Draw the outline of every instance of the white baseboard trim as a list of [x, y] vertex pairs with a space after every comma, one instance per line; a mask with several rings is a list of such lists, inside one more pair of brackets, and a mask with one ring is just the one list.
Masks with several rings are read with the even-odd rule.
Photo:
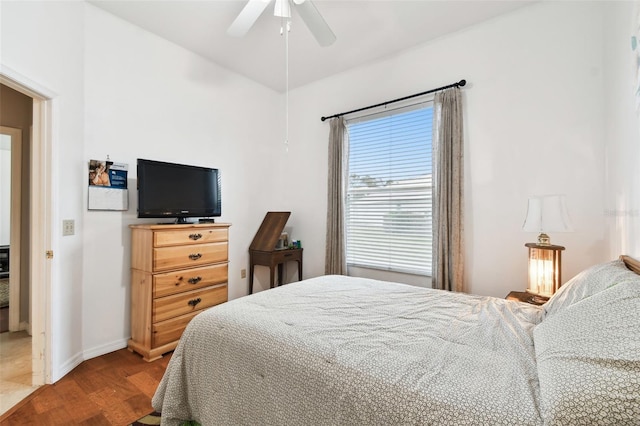
[[54, 383], [70, 372], [84, 361], [118, 350], [122, 349], [127, 347], [128, 338], [121, 339], [102, 345], [89, 349], [75, 355], [64, 363], [52, 377], [52, 383]]
[[76, 367], [84, 360], [81, 353], [77, 353], [76, 355], [69, 359], [62, 365], [59, 367], [58, 371], [54, 371], [51, 378], [53, 384], [59, 380], [74, 369]]
[[123, 339], [119, 339], [106, 344], [101, 345], [93, 348], [88, 349], [83, 351], [84, 360], [86, 360], [100, 356], [114, 351], [122, 349], [127, 347], [128, 337]]
[[32, 335], [31, 331], [31, 327], [30, 323], [26, 321], [23, 321], [19, 323], [18, 331], [27, 331], [27, 333], [30, 337]]

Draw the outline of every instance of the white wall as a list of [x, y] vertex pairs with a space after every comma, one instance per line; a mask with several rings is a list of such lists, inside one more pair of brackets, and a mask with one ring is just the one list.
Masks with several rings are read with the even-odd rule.
[[608, 240], [607, 251], [610, 258], [614, 258], [622, 254], [628, 254], [640, 259], [640, 166], [640, 108], [636, 110], [635, 101], [637, 58], [632, 52], [630, 39], [632, 34], [640, 38], [640, 2], [613, 2], [607, 9], [605, 17], [605, 71], [606, 153], [606, 184], [605, 211]]
[[305, 275], [311, 276], [323, 273], [324, 253], [328, 122], [322, 123], [320, 117], [423, 91], [465, 78], [470, 83], [463, 89], [465, 108], [465, 191], [466, 284], [469, 292], [503, 297], [511, 290], [526, 289], [526, 242], [535, 242], [536, 235], [522, 232], [528, 197], [536, 194], [565, 193], [576, 233], [550, 235], [553, 243], [565, 246], [563, 271], [565, 280], [586, 267], [604, 259], [603, 192], [603, 63], [602, 4], [587, 2], [553, 2], [533, 5], [415, 48], [374, 64], [349, 71], [291, 92], [290, 149], [282, 164], [288, 171], [279, 178], [291, 189], [287, 199], [293, 212], [290, 222], [300, 230], [305, 249]]
[[[279, 144], [281, 112], [273, 106], [280, 104], [281, 95], [213, 64], [200, 57], [92, 6], [87, 6], [85, 20], [85, 124], [84, 161], [76, 166], [86, 172], [88, 159], [106, 159], [108, 154], [112, 160], [129, 164], [130, 208], [124, 212], [83, 211], [82, 237], [84, 245], [83, 282], [83, 345], [86, 358], [124, 347], [130, 334], [129, 294], [130, 288], [130, 224], [145, 222], [137, 219], [136, 158], [142, 158], [219, 168], [222, 174], [222, 216], [215, 221], [233, 223], [230, 232], [229, 299], [247, 295], [248, 281], [240, 278], [240, 270], [248, 265], [248, 247], [270, 203], [269, 193], [274, 146]], [[86, 206], [87, 194], [85, 179], [76, 186]], [[159, 220], [145, 220], [154, 224]]]
[[[267, 188], [271, 188], [274, 158], [282, 136], [281, 95], [205, 61], [200, 57], [128, 24], [84, 2], [1, 2], [1, 64], [55, 94], [53, 116], [53, 248], [50, 326], [52, 342], [52, 381], [57, 380], [85, 359], [124, 347], [129, 336], [129, 224], [136, 222], [135, 159], [140, 157], [219, 167], [223, 172], [223, 215], [218, 221], [231, 222], [229, 297], [234, 298], [247, 294], [247, 279], [240, 279], [240, 269], [247, 268], [247, 248], [266, 211], [278, 208]], [[87, 211], [87, 169], [89, 159], [103, 159], [107, 156], [130, 165], [130, 209], [126, 212]], [[61, 237], [62, 219], [76, 220], [75, 236]], [[258, 274], [257, 288], [263, 287], [266, 274]]]
[[84, 122], [83, 23], [84, 4], [79, 2], [0, 2], [1, 63], [56, 95], [53, 104], [53, 162], [52, 166], [53, 230], [52, 248], [55, 254], [51, 264], [52, 273], [50, 325], [53, 342], [51, 349], [52, 365], [51, 378], [55, 381], [81, 360], [82, 349], [83, 257], [82, 238], [78, 236], [61, 239], [60, 218], [80, 218], [83, 210], [82, 195], [79, 189], [85, 175], [84, 170], [74, 166], [83, 163]]

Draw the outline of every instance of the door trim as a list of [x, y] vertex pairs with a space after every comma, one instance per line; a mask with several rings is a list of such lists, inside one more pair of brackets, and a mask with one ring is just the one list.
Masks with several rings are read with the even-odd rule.
[[52, 165], [54, 126], [53, 116], [57, 110], [55, 106], [56, 94], [25, 76], [0, 63], [0, 83], [33, 98], [33, 121], [31, 141], [32, 145], [30, 163], [31, 172], [30, 207], [31, 232], [30, 247], [30, 320], [32, 335], [32, 385], [40, 385], [51, 382], [52, 372], [51, 292], [52, 284], [52, 263], [46, 256], [46, 252], [52, 249], [52, 225], [54, 219], [52, 215], [52, 196], [53, 178]]
[[52, 376], [51, 353], [52, 342], [51, 321], [51, 287], [52, 283], [51, 262], [46, 253], [52, 249], [51, 232], [52, 225], [51, 202], [51, 186], [52, 174], [51, 170], [52, 100], [34, 98], [32, 135], [33, 145], [31, 161], [31, 221], [32, 225], [31, 238], [31, 303], [30, 308], [31, 314], [32, 344], [33, 384], [38, 385], [51, 382]]

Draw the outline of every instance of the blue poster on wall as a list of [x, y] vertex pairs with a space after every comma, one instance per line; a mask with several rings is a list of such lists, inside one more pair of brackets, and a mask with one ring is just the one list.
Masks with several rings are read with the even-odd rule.
[[123, 163], [117, 163], [113, 162], [110, 166], [108, 174], [109, 174], [109, 181], [112, 188], [127, 189], [127, 165]]

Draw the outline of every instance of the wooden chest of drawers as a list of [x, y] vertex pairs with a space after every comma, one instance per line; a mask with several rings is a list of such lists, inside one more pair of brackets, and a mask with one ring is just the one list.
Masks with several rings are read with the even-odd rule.
[[188, 322], [204, 309], [227, 301], [228, 261], [228, 234], [229, 224], [190, 224], [186, 225], [132, 225], [131, 292], [131, 338], [128, 343], [128, 349], [137, 352], [147, 361], [152, 361], [175, 348]]

